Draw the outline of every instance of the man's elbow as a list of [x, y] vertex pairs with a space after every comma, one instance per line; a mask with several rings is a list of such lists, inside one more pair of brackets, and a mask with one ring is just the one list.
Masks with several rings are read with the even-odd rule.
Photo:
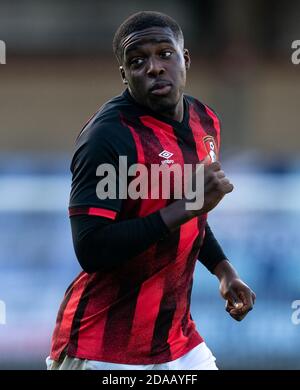
[[82, 244], [80, 245], [74, 246], [76, 256], [77, 260], [84, 272], [90, 274], [94, 273], [98, 271], [96, 265], [95, 259], [91, 255]]

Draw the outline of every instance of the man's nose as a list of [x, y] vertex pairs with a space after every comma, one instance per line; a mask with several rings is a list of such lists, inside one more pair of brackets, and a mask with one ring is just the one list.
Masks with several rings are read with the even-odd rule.
[[154, 58], [150, 58], [152, 59], [149, 59], [148, 64], [147, 75], [154, 77], [155, 77], [164, 73], [165, 71], [165, 70], [162, 63], [159, 59]]

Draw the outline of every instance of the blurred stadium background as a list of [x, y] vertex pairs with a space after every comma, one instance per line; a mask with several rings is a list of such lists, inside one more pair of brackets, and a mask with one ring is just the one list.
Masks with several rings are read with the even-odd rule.
[[235, 323], [227, 314], [218, 292], [218, 283], [200, 264], [197, 268], [194, 286], [192, 311], [199, 330], [214, 353], [221, 368], [300, 369], [300, 326], [292, 323], [292, 302], [300, 298], [300, 154], [299, 110], [300, 94], [300, 67], [291, 63], [291, 42], [300, 38], [300, 1], [244, 0], [169, 0], [110, 1], [48, 0], [0, 0], [0, 38], [7, 44], [7, 65], [0, 65], [0, 230], [0, 300], [6, 304], [6, 324], [0, 324], [0, 368], [43, 369], [59, 303], [67, 286], [79, 270], [72, 246], [67, 210], [70, 181], [69, 164], [75, 137], [89, 116], [109, 98], [121, 92], [122, 86], [111, 48], [112, 34], [125, 17], [138, 10], [149, 9], [167, 12], [182, 25], [192, 58], [192, 67], [189, 74], [187, 91], [215, 108], [223, 120], [222, 161], [228, 175], [235, 185], [235, 190], [210, 217], [211, 225], [229, 257], [244, 278], [258, 294], [256, 308], [243, 323]]

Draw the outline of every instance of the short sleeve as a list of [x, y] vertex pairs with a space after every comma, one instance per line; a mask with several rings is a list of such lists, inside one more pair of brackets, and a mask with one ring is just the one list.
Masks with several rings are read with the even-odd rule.
[[96, 120], [91, 124], [81, 133], [76, 142], [75, 152], [71, 163], [72, 181], [69, 209], [69, 215], [91, 215], [109, 218], [115, 220], [120, 212], [122, 204], [122, 196], [120, 196], [120, 189], [124, 172], [125, 160], [127, 165], [135, 163], [136, 157], [136, 153], [133, 139], [129, 129], [117, 122], [105, 123]]

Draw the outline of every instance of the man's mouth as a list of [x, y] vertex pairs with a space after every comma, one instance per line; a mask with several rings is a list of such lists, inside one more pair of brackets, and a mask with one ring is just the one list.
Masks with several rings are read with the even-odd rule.
[[160, 81], [161, 82], [156, 82], [149, 90], [151, 94], [158, 96], [162, 96], [167, 94], [171, 91], [172, 85], [170, 82]]

